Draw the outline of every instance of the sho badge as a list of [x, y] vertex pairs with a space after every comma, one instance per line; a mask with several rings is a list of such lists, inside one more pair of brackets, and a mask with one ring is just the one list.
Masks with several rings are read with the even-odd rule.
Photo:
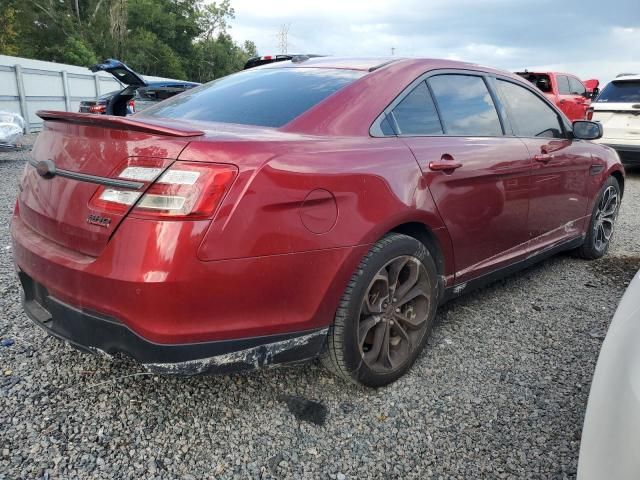
[[99, 216], [101, 215], [90, 214], [87, 218], [87, 223], [107, 228], [111, 223], [111, 219], [107, 217]]

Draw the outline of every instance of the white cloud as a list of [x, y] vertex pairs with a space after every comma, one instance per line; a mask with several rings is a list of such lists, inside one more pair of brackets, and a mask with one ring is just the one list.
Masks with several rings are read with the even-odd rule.
[[592, 78], [608, 81], [620, 71], [640, 71], [640, 8], [636, 0], [618, 0], [614, 8], [605, 8], [597, 0], [584, 0], [562, 4], [552, 0], [525, 1], [505, 0], [487, 0], [480, 2], [473, 0], [407, 0], [400, 2], [377, 0], [323, 0], [315, 2], [295, 2], [272, 0], [231, 0], [237, 16], [232, 23], [231, 35], [238, 41], [254, 40], [261, 54], [279, 53], [277, 35], [281, 25], [289, 25], [288, 45], [291, 53], [315, 53], [346, 56], [388, 56], [393, 49], [397, 56], [444, 58], [462, 60], [511, 70], [530, 69], [545, 69], [575, 73], [583, 79]]

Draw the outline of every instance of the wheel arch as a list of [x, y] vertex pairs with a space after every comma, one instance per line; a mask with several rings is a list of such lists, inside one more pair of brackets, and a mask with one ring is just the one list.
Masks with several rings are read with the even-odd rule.
[[610, 173], [611, 176], [617, 180], [620, 187], [621, 198], [622, 197], [624, 196], [624, 191], [625, 181], [624, 176], [622, 172], [618, 170], [615, 170]]
[[393, 228], [385, 233], [400, 233], [414, 238], [424, 244], [427, 249], [430, 253], [434, 260], [438, 274], [442, 276], [446, 275], [447, 269], [447, 263], [443, 249], [440, 241], [432, 229], [423, 223], [419, 222], [406, 222]]

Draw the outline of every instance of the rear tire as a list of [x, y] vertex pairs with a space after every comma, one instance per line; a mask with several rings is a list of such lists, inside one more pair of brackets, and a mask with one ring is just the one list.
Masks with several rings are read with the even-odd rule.
[[586, 236], [583, 244], [575, 250], [576, 255], [581, 258], [589, 260], [598, 259], [605, 255], [609, 247], [618, 213], [620, 204], [621, 196], [620, 186], [616, 178], [610, 176], [601, 189], [595, 203]]
[[343, 295], [328, 334], [326, 347], [321, 359], [324, 366], [339, 377], [368, 387], [379, 387], [393, 382], [409, 370], [424, 347], [432, 329], [436, 314], [438, 299], [437, 271], [432, 256], [420, 241], [402, 234], [392, 233], [386, 235], [371, 248], [352, 277]]

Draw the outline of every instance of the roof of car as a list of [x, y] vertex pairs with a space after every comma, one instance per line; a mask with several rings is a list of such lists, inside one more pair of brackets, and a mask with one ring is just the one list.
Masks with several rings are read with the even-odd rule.
[[620, 74], [614, 79], [613, 80], [614, 82], [629, 81], [635, 81], [640, 80], [640, 74]]
[[262, 69], [307, 67], [316, 68], [347, 69], [354, 70], [371, 71], [382, 69], [387, 67], [391, 68], [395, 66], [412, 67], [419, 67], [426, 71], [432, 69], [463, 69], [480, 70], [490, 72], [498, 72], [510, 76], [515, 76], [510, 72], [500, 70], [490, 67], [471, 63], [451, 60], [426, 58], [382, 57], [328, 57], [320, 57], [304, 59], [297, 61], [290, 61], [273, 63], [256, 68]]

